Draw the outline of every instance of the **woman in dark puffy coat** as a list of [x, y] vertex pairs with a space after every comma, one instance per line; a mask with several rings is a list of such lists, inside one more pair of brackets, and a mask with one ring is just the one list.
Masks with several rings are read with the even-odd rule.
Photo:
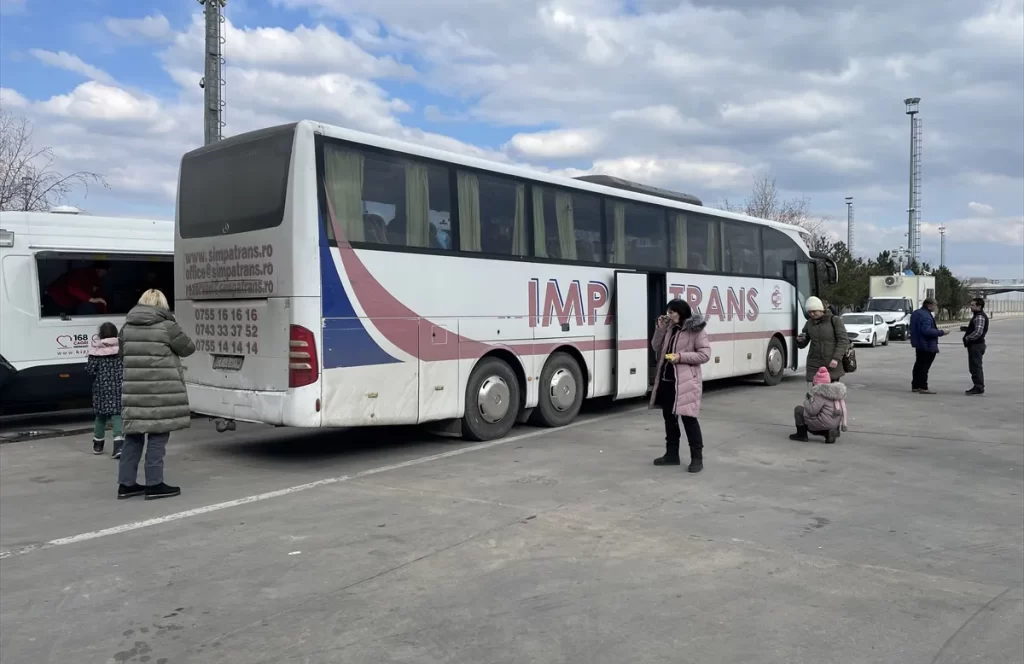
[[[152, 288], [144, 293], [137, 304], [128, 314], [120, 335], [121, 353], [124, 360], [124, 378], [122, 399], [125, 440], [124, 450], [120, 461], [118, 499], [144, 494], [147, 500], [181, 495], [180, 487], [164, 484], [164, 459], [171, 432], [188, 428], [190, 424], [190, 408], [180, 359], [195, 353], [195, 345], [176, 322], [164, 294]], [[145, 447], [146, 486], [137, 485], [137, 471]]]
[[118, 330], [113, 323], [107, 322], [100, 326], [97, 337], [90, 347], [85, 371], [92, 377], [92, 404], [95, 418], [93, 444], [93, 454], [103, 454], [107, 422], [111, 423], [113, 431], [113, 458], [118, 459], [121, 454], [123, 443], [121, 409], [121, 404], [123, 373], [123, 362], [119, 352]]

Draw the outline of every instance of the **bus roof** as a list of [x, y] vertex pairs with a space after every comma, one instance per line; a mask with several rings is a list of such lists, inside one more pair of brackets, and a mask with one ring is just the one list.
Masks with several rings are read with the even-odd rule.
[[31, 251], [75, 252], [136, 253], [173, 254], [174, 244], [174, 221], [168, 220], [112, 217], [46, 212], [0, 211], [0, 229], [13, 233], [15, 245], [22, 246], [20, 240], [27, 239]]
[[[563, 187], [670, 207], [691, 212], [709, 214], [723, 218], [758, 224], [778, 229], [804, 242], [803, 235], [807, 232], [797, 226], [703, 206], [694, 196], [695, 203], [679, 200], [687, 194], [680, 194], [607, 176], [597, 176], [636, 186], [631, 188], [601, 184], [591, 181], [548, 173], [399, 140], [308, 120], [259, 131], [268, 132], [274, 129], [283, 130], [296, 126], [331, 137], [464, 166], [546, 183]], [[648, 189], [661, 194], [641, 193], [640, 189]], [[668, 194], [680, 197], [671, 198]]]

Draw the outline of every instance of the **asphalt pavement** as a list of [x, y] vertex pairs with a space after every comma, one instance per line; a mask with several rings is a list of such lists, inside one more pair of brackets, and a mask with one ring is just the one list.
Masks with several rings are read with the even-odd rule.
[[1020, 663], [1024, 652], [1024, 320], [1005, 320], [992, 325], [986, 362], [988, 394], [969, 398], [966, 354], [954, 335], [943, 342], [931, 376], [934, 397], [910, 393], [911, 350], [905, 343], [858, 350], [859, 370], [848, 377], [851, 426], [836, 445], [791, 442], [792, 410], [806, 391], [802, 375], [771, 388], [740, 380], [707, 386], [701, 420], [707, 447], [703, 474], [650, 465], [663, 450], [661, 418], [639, 402], [594, 406], [572, 427], [556, 430], [517, 427], [506, 439], [482, 444], [432, 437], [415, 428], [304, 432], [240, 425], [237, 431], [218, 435], [203, 419], [170, 439], [166, 480], [183, 486], [183, 496], [162, 501], [116, 500], [116, 461], [92, 455], [89, 434], [0, 445], [0, 659], [6, 664], [61, 662], [270, 664], [303, 663], [751, 663]]

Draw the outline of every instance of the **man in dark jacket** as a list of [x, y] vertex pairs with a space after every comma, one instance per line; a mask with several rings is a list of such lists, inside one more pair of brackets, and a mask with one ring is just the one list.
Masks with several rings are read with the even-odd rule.
[[98, 261], [87, 267], [73, 269], [57, 278], [46, 287], [44, 294], [54, 303], [61, 313], [71, 315], [86, 315], [105, 314], [107, 310], [107, 302], [102, 293], [103, 280], [110, 270], [110, 264], [104, 261]]
[[989, 319], [984, 310], [984, 301], [981, 297], [971, 300], [970, 307], [973, 315], [969, 325], [961, 328], [964, 333], [963, 344], [967, 348], [969, 369], [973, 383], [973, 387], [965, 392], [969, 396], [983, 395], [985, 391], [983, 364], [983, 359], [986, 349], [985, 339], [989, 328]]
[[910, 325], [910, 342], [916, 353], [916, 360], [913, 368], [912, 381], [912, 389], [915, 393], [926, 394], [936, 394], [928, 386], [928, 376], [930, 368], [938, 352], [938, 338], [945, 335], [945, 331], [938, 329], [934, 319], [934, 313], [937, 308], [936, 301], [930, 297], [925, 299], [921, 308], [912, 313]]

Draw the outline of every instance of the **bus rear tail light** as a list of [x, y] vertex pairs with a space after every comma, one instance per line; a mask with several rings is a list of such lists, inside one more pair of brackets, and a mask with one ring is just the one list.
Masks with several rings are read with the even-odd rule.
[[289, 388], [295, 388], [313, 384], [318, 380], [319, 370], [314, 332], [304, 327], [296, 325], [290, 325], [289, 352]]

